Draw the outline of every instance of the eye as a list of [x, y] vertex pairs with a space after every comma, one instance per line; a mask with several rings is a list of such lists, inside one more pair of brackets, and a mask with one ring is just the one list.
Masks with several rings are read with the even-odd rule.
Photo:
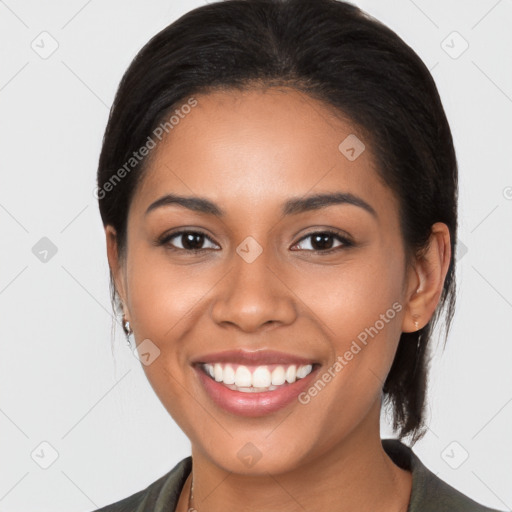
[[[174, 250], [192, 252], [197, 252], [204, 251], [208, 249], [216, 249], [219, 247], [205, 234], [198, 231], [181, 231], [166, 235], [157, 243], [160, 245], [165, 245]], [[202, 247], [205, 242], [209, 243], [211, 247]]]
[[[328, 253], [338, 250], [344, 247], [350, 247], [354, 245], [347, 237], [343, 236], [336, 232], [329, 230], [325, 230], [308, 234], [304, 237], [296, 244], [292, 247], [299, 247], [300, 250]], [[337, 246], [333, 244], [337, 241], [340, 242]], [[310, 242], [305, 243], [306, 239]], [[302, 247], [298, 246], [302, 245]]]

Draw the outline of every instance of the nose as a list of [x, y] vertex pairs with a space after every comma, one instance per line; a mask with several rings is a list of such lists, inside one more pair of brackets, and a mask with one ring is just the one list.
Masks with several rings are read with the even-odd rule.
[[213, 320], [220, 325], [232, 325], [245, 332], [253, 332], [273, 326], [292, 324], [296, 317], [297, 309], [293, 293], [285, 279], [284, 274], [271, 259], [269, 252], [264, 250], [254, 261], [248, 262], [235, 253], [231, 269], [219, 285], [211, 312]]

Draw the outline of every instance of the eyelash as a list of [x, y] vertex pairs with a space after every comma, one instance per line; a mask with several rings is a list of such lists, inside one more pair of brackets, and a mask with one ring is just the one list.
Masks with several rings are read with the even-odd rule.
[[[304, 236], [294, 244], [294, 246], [309, 238], [319, 234], [332, 236], [342, 243], [340, 246], [325, 250], [306, 250], [304, 251], [319, 254], [331, 254], [339, 250], [355, 246], [355, 243], [346, 237], [335, 231], [327, 229], [323, 230], [312, 232]], [[183, 230], [165, 235], [158, 240], [156, 245], [161, 246], [166, 245], [169, 250], [174, 251], [180, 251], [192, 254], [198, 254], [212, 249], [185, 249], [174, 247], [168, 243], [172, 240], [185, 234], [199, 234], [204, 236], [209, 241], [214, 244], [216, 243], [207, 235], [201, 231], [189, 230]]]

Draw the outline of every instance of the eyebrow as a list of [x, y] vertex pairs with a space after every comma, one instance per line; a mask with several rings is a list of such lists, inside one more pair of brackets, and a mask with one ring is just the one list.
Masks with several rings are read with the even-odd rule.
[[[351, 193], [335, 192], [337, 193], [326, 193], [311, 195], [306, 197], [292, 198], [286, 201], [282, 208], [283, 215], [293, 215], [319, 209], [333, 205], [338, 205], [347, 204], [362, 208], [376, 218], [378, 217], [374, 208], [361, 198]], [[150, 212], [158, 208], [171, 205], [178, 205], [193, 211], [213, 215], [219, 217], [225, 217], [225, 211], [213, 202], [205, 198], [192, 196], [182, 196], [174, 194], [168, 194], [151, 203], [145, 213], [146, 215]]]

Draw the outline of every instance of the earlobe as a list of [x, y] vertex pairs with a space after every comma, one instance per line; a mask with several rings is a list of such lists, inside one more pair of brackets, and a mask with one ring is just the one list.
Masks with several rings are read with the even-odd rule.
[[427, 248], [417, 257], [414, 267], [414, 273], [411, 277], [412, 294], [410, 291], [402, 326], [402, 332], [414, 332], [424, 327], [431, 319], [435, 311], [442, 293], [446, 276], [451, 260], [451, 249], [449, 228], [443, 223], [435, 223], [432, 227], [431, 234]]

